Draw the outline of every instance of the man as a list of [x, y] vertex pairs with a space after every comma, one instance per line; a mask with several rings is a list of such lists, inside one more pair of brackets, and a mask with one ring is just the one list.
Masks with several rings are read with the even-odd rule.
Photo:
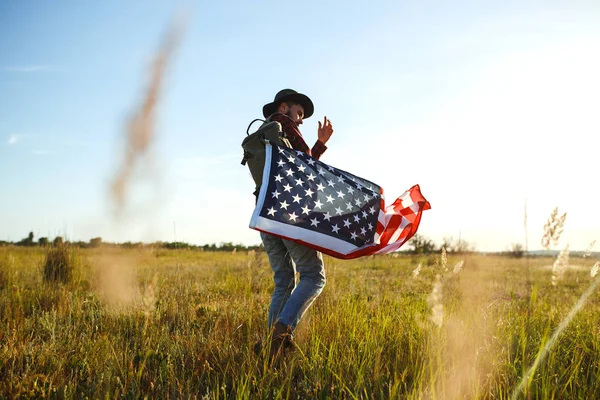
[[[285, 347], [293, 347], [292, 337], [297, 324], [315, 299], [321, 292], [326, 283], [323, 259], [320, 252], [284, 239], [261, 232], [261, 238], [274, 274], [275, 289], [272, 295], [268, 318], [268, 323], [272, 333], [270, 347], [270, 358], [277, 357]], [[318, 139], [313, 147], [309, 148], [299, 130], [303, 120], [312, 116], [314, 109], [312, 101], [305, 95], [290, 89], [284, 89], [277, 93], [273, 102], [266, 104], [263, 108], [263, 116], [271, 121], [279, 122], [293, 148], [318, 159], [327, 149], [325, 145], [333, 133], [331, 122], [325, 117], [318, 125]], [[295, 271], [299, 272], [300, 278], [297, 287], [295, 281]]]

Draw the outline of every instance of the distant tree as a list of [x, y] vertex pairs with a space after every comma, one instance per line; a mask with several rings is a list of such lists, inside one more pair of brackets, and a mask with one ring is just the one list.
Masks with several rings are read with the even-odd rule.
[[102, 242], [102, 238], [101, 237], [91, 238], [90, 241], [89, 246], [92, 248], [96, 248], [101, 246]]
[[234, 248], [234, 246], [232, 242], [224, 242], [220, 243], [219, 248], [220, 251], [224, 251], [231, 252]]
[[451, 237], [444, 237], [441, 247], [445, 248], [447, 253], [464, 253], [471, 252], [475, 251], [475, 246], [471, 244], [464, 240], [460, 239], [457, 240], [450, 236]]
[[412, 253], [417, 254], [427, 254], [431, 253], [435, 251], [435, 243], [430, 239], [424, 236], [419, 234], [415, 234], [408, 243], [409, 248]]
[[17, 245], [22, 246], [33, 246], [34, 244], [34, 240], [33, 242], [34, 237], [34, 233], [32, 232], [30, 232], [27, 238], [25, 238], [16, 243]]
[[522, 258], [525, 252], [524, 246], [522, 244], [518, 243], [514, 243], [510, 245], [510, 249], [508, 253], [511, 257], [518, 258]]
[[49, 241], [47, 237], [40, 237], [38, 240], [38, 244], [41, 246], [47, 246], [49, 243]]
[[63, 243], [63, 238], [59, 236], [57, 236], [53, 241], [53, 245], [55, 246], [59, 246], [63, 244], [64, 242]]

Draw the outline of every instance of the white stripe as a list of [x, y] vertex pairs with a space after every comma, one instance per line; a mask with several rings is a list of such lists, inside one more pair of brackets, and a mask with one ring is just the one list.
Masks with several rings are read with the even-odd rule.
[[324, 248], [332, 250], [343, 255], [346, 255], [354, 251], [367, 247], [375, 246], [372, 244], [359, 247], [337, 238], [303, 228], [258, 216], [251, 221], [250, 228], [258, 229], [278, 235], [284, 236], [288, 238], [298, 240]]
[[267, 191], [270, 173], [270, 169], [272, 154], [272, 145], [268, 141], [265, 145], [265, 163], [263, 171], [263, 178], [256, 206], [252, 215], [250, 223], [250, 228], [252, 228], [255, 224], [258, 217], [263, 206]]
[[396, 241], [400, 236], [403, 230], [409, 223], [409, 221], [405, 218], [403, 217], [400, 225], [389, 239], [388, 243], [392, 243]]
[[404, 238], [403, 240], [393, 243], [389, 244], [376, 252], [374, 253], [377, 254], [384, 254], [397, 249], [402, 246], [405, 242], [406, 241]]

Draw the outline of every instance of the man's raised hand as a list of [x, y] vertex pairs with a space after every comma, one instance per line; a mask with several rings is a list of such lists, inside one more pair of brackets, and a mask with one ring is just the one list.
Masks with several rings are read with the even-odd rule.
[[324, 117], [324, 120], [322, 124], [320, 120], [318, 126], [318, 140], [325, 144], [329, 139], [333, 133], [334, 132], [330, 121], [326, 118], [328, 117]]

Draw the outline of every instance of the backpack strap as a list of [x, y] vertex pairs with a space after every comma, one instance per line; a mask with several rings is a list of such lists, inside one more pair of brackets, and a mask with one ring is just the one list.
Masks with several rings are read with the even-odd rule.
[[269, 119], [265, 120], [257, 118], [258, 119], [254, 119], [249, 125], [246, 132], [247, 136], [250, 136], [249, 131], [252, 125], [257, 121], [262, 121], [264, 123], [268, 122]]

